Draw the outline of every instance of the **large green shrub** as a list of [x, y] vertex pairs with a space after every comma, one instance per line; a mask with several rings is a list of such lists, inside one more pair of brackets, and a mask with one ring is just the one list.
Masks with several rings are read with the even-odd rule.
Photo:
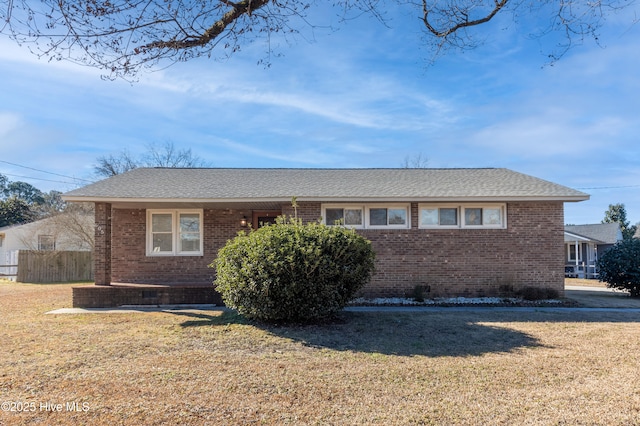
[[226, 305], [249, 318], [272, 322], [312, 322], [329, 316], [343, 308], [370, 279], [374, 269], [374, 254], [370, 242], [352, 230], [338, 226], [327, 226], [320, 223], [302, 224], [300, 220], [280, 218], [276, 224], [262, 227], [247, 234], [242, 233], [228, 243], [219, 251], [217, 259], [209, 266], [216, 267], [216, 288], [221, 294]]
[[606, 282], [608, 287], [620, 289], [629, 291], [632, 297], [640, 297], [640, 240], [636, 239], [627, 239], [619, 242], [601, 256], [597, 263], [600, 281]]

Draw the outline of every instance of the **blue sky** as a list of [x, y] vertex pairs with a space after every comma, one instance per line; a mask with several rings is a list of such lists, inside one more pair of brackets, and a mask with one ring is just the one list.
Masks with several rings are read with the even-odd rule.
[[558, 40], [555, 36], [536, 40], [526, 35], [536, 22], [521, 17], [521, 28], [505, 16], [478, 30], [487, 44], [466, 53], [451, 52], [431, 66], [418, 22], [401, 14], [390, 15], [386, 27], [368, 16], [350, 22], [336, 31], [309, 29], [290, 46], [281, 40], [271, 40], [281, 57], [272, 57], [269, 69], [256, 63], [264, 57], [265, 45], [258, 42], [244, 47], [241, 52], [224, 61], [204, 58], [141, 74], [137, 83], [102, 80], [99, 70], [69, 63], [42, 60], [0, 35], [0, 172], [13, 180], [24, 180], [41, 189], [67, 191], [87, 181], [73, 181], [60, 175], [94, 181], [93, 168], [97, 157], [129, 150], [134, 156], [145, 152], [148, 143], [173, 142], [177, 148], [188, 148], [215, 167], [401, 167], [407, 157], [419, 155], [428, 158], [428, 167], [504, 167], [589, 192], [592, 200], [565, 205], [565, 223], [600, 223], [610, 203], [625, 203], [630, 222], [640, 222], [640, 54], [640, 25], [631, 25], [640, 8], [636, 6], [611, 17], [602, 32], [601, 47], [590, 41], [576, 47], [551, 67], [545, 55]]

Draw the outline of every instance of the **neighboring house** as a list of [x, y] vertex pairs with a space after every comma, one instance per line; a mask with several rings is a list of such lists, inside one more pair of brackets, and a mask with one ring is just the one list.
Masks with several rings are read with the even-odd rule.
[[566, 225], [564, 234], [565, 246], [565, 276], [579, 278], [597, 278], [597, 269], [596, 264], [599, 256], [623, 238], [622, 232], [618, 223], [602, 223], [600, 224]]
[[563, 245], [564, 202], [588, 200], [588, 194], [506, 169], [203, 169], [139, 168], [64, 194], [66, 202], [95, 202], [95, 286], [74, 288], [74, 306], [105, 306], [130, 303], [210, 303], [215, 271], [209, 268], [219, 249], [249, 223], [255, 228], [279, 215], [295, 215], [290, 200], [297, 196], [297, 215], [306, 222], [321, 220], [332, 226], [338, 218], [371, 241], [376, 254], [376, 274], [360, 295], [367, 297], [405, 297], [420, 285], [430, 297], [494, 295], [506, 287], [520, 288], [527, 286], [550, 287], [563, 294], [564, 278], [561, 252]]
[[[62, 216], [55, 216], [20, 225], [16, 225], [0, 228], [0, 274], [5, 275], [13, 279], [18, 270], [14, 267], [1, 267], [7, 265], [16, 265], [18, 261], [18, 251], [22, 250], [37, 251], [92, 251], [92, 244], [85, 239], [79, 237], [66, 223], [62, 224]], [[93, 231], [93, 223], [94, 217], [85, 215], [80, 222], [86, 230]]]

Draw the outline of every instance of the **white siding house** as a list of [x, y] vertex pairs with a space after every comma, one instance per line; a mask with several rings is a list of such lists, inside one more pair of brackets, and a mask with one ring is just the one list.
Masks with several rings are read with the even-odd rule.
[[[92, 251], [92, 244], [87, 239], [61, 225], [58, 217], [52, 217], [21, 225], [16, 225], [0, 228], [0, 277], [14, 279], [18, 269], [6, 265], [16, 265], [18, 261], [18, 251], [23, 250], [54, 251]], [[87, 215], [81, 218], [80, 226], [89, 232], [93, 232], [93, 216]]]

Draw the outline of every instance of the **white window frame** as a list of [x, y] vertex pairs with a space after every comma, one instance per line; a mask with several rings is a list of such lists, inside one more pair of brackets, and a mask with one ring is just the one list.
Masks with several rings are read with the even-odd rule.
[[[411, 213], [410, 204], [372, 204], [366, 205], [365, 214], [365, 227], [369, 229], [409, 229], [411, 226]], [[406, 224], [388, 224], [389, 218], [387, 214], [387, 225], [372, 225], [370, 222], [370, 211], [373, 209], [385, 209], [389, 210], [391, 209], [404, 210], [406, 214]]]
[[[485, 204], [481, 203], [457, 204], [439, 204], [435, 203], [431, 204], [421, 203], [418, 206], [419, 223], [418, 225], [420, 229], [507, 229], [507, 210], [506, 203], [491, 203]], [[425, 209], [440, 209], [443, 208], [457, 208], [457, 225], [426, 225], [422, 223], [422, 211]], [[483, 224], [478, 225], [466, 224], [466, 209], [482, 209]], [[500, 223], [496, 224], [489, 223], [485, 223], [486, 216], [484, 213], [485, 209], [499, 210], [500, 214]]]
[[[359, 205], [349, 204], [323, 204], [321, 207], [322, 218], [324, 223], [329, 226], [336, 226], [326, 222], [326, 213], [327, 209], [335, 209], [360, 210], [362, 213], [362, 225], [339, 225], [357, 229], [410, 229], [411, 225], [411, 212], [410, 203], [397, 203], [389, 204], [385, 203], [383, 204], [363, 204]], [[370, 225], [370, 209], [380, 209], [378, 208], [395, 209], [401, 209], [406, 211], [406, 223], [399, 225], [390, 224], [384, 225]]]
[[576, 244], [574, 243], [569, 243], [571, 244], [567, 244], [567, 261], [570, 262], [582, 262], [582, 243], [578, 243], [577, 246], [577, 254], [578, 258], [577, 260], [574, 256], [573, 259], [571, 255], [571, 250], [572, 248], [576, 249]]
[[[174, 256], [203, 256], [203, 209], [148, 209], [147, 214], [146, 245], [146, 255], [151, 257]], [[170, 214], [172, 223], [171, 232], [172, 250], [163, 252], [154, 251], [153, 246], [152, 217], [156, 214]], [[197, 214], [199, 219], [199, 251], [184, 251], [180, 250], [180, 244], [181, 240], [180, 233], [180, 223], [179, 219], [182, 214]]]
[[362, 215], [362, 224], [358, 225], [347, 225], [343, 224], [339, 226], [345, 226], [350, 228], [359, 229], [365, 229], [366, 215], [365, 206], [361, 205], [345, 204], [328, 204], [326, 205], [322, 205], [321, 212], [324, 223], [329, 226], [336, 226], [332, 223], [330, 224], [326, 222], [326, 216], [327, 218], [326, 210], [329, 209], [357, 210], [360, 210]]
[[[418, 227], [421, 229], [456, 229], [460, 228], [461, 220], [461, 206], [457, 204], [419, 204], [418, 211]], [[454, 207], [456, 210], [456, 224], [450, 225], [430, 224], [426, 225], [422, 223], [422, 210], [427, 209], [431, 209], [438, 210], [438, 222], [440, 222], [440, 209], [453, 209]]]
[[[461, 212], [460, 210], [461, 220], [461, 227], [463, 228], [488, 229], [486, 228], [501, 229], [506, 228], [506, 204], [466, 204], [461, 206]], [[479, 225], [467, 224], [466, 221], [466, 210], [469, 209], [478, 209], [478, 208], [482, 209], [482, 217], [483, 223]], [[485, 223], [485, 209], [498, 210], [500, 211], [500, 224]]]

